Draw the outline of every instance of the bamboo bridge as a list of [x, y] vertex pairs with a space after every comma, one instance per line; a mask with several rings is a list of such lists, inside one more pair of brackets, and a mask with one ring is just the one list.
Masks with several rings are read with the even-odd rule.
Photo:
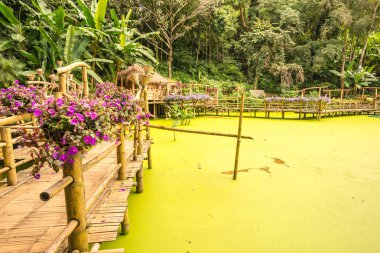
[[[12, 132], [18, 128], [36, 128], [32, 113], [0, 119], [1, 146], [4, 165], [0, 170], [0, 178], [5, 177], [0, 183], [0, 253], [50, 252], [124, 252], [124, 248], [104, 251], [99, 250], [99, 243], [115, 240], [121, 224], [121, 234], [129, 233], [128, 197], [134, 186], [138, 194], [144, 191], [143, 172], [143, 161], [148, 159], [148, 168], [152, 169], [151, 150], [151, 141], [149, 127], [137, 123], [128, 128], [121, 126], [118, 143], [103, 142], [98, 144], [86, 154], [80, 152], [74, 156], [74, 164], [66, 166], [56, 174], [51, 168], [46, 168], [41, 171], [39, 180], [30, 175], [32, 168], [16, 171], [21, 166], [29, 165], [33, 159], [30, 155], [27, 148], [15, 148], [20, 138], [12, 138]], [[57, 69], [56, 72], [59, 76], [59, 92], [54, 93], [54, 97], [67, 96], [66, 87], [67, 73], [75, 68], [82, 68], [83, 95], [88, 96], [87, 70], [89, 67], [83, 63], [76, 63], [69, 66]], [[143, 102], [147, 97], [142, 89], [137, 96], [141, 96]], [[142, 131], [147, 131], [145, 136]], [[93, 248], [88, 248], [91, 243]]]

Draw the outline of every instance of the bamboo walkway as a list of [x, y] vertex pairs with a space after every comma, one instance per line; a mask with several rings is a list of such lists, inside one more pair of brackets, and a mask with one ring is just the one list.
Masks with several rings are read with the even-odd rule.
[[[0, 188], [0, 253], [44, 252], [57, 240], [57, 236], [67, 227], [67, 220], [65, 202], [65, 195], [63, 191], [47, 202], [41, 201], [40, 193], [62, 179], [62, 172], [55, 173], [50, 169], [46, 169], [41, 174], [41, 179], [36, 179], [29, 176], [25, 176], [28, 172], [22, 171], [17, 174], [25, 174], [23, 179], [15, 186], [4, 186]], [[127, 199], [132, 188], [135, 184], [133, 180], [137, 173], [142, 173], [142, 163], [150, 148], [151, 141], [145, 141], [143, 145], [143, 155], [138, 156], [137, 160], [133, 162], [133, 140], [126, 140], [125, 145], [125, 155], [127, 162], [127, 178], [120, 181], [116, 179], [120, 166], [117, 162], [116, 144], [112, 143], [100, 143], [84, 157], [83, 162], [85, 172], [84, 177], [87, 218], [87, 224], [88, 238], [90, 243], [116, 240], [119, 226], [124, 219], [125, 213], [128, 206]], [[57, 252], [64, 252], [67, 247], [67, 238], [61, 244]]]

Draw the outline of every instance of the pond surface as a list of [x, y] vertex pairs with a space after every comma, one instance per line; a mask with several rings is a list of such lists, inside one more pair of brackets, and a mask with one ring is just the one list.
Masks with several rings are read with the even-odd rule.
[[[252, 136], [255, 140], [242, 140], [241, 147], [238, 180], [232, 181], [236, 139], [223, 137], [177, 133], [175, 143], [173, 139], [173, 132], [153, 129], [152, 133], [155, 143], [153, 147], [153, 170], [144, 170], [145, 192], [129, 196], [131, 231], [128, 236], [119, 236], [117, 241], [103, 244], [102, 248], [113, 248], [124, 247], [128, 253], [244, 253], [271, 253], [322, 253], [330, 252], [361, 253], [380, 252], [380, 119], [366, 116], [350, 116], [317, 120], [243, 119], [243, 134]], [[237, 133], [238, 118], [223, 118], [212, 117], [195, 119], [184, 128], [229, 133]], [[171, 121], [157, 120], [152, 123], [171, 126]]]

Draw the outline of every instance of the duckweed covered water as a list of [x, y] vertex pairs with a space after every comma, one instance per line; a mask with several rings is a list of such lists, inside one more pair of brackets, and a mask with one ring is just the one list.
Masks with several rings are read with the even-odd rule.
[[[173, 141], [173, 132], [152, 129], [153, 141], [153, 170], [145, 170], [145, 192], [141, 194], [132, 193], [129, 199], [131, 230], [128, 236], [119, 236], [116, 242], [102, 244], [103, 249], [124, 247], [128, 253], [172, 253], [181, 252], [201, 253], [284, 252], [327, 253], [380, 252], [380, 119], [363, 116], [355, 116], [315, 120], [291, 120], [243, 119], [243, 134], [253, 136], [255, 141], [242, 140], [238, 181], [233, 181], [230, 173], [233, 169], [236, 139], [232, 138], [176, 133], [176, 142]], [[237, 132], [238, 118], [196, 118], [185, 128], [230, 133]], [[170, 125], [171, 121], [159, 120], [153, 124]]]

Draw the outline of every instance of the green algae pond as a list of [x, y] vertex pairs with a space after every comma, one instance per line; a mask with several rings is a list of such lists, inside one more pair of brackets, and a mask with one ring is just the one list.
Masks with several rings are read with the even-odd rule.
[[[181, 133], [176, 133], [176, 141], [173, 140], [173, 132], [151, 129], [155, 144], [152, 149], [153, 169], [144, 171], [145, 191], [141, 194], [130, 194], [129, 201], [131, 232], [127, 235], [118, 237], [117, 241], [102, 244], [103, 249], [124, 247], [128, 253], [197, 253], [284, 252], [288, 253], [355, 252], [365, 253], [380, 252], [380, 119], [366, 116], [350, 116], [317, 120], [293, 120], [244, 118], [243, 123], [243, 134], [252, 136], [255, 140], [242, 140], [238, 176], [237, 180], [233, 182], [231, 173], [234, 163], [236, 139], [231, 138]], [[233, 133], [237, 132], [238, 118], [197, 117], [186, 129]], [[170, 120], [155, 120], [154, 125], [172, 125]]]

